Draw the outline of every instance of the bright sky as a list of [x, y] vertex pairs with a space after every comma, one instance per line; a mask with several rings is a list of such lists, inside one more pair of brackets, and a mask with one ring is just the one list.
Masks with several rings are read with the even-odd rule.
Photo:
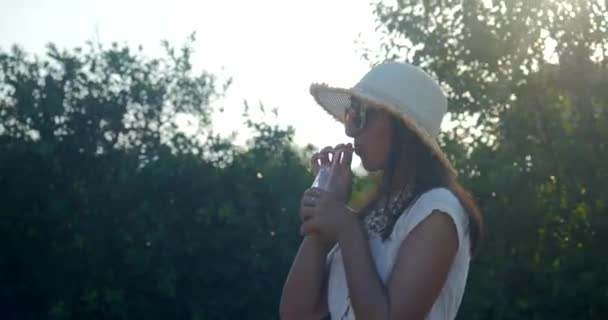
[[321, 0], [291, 1], [279, 0], [241, 1], [217, 0], [197, 1], [175, 0], [87, 0], [0, 0], [0, 47], [6, 49], [16, 42], [30, 52], [42, 53], [47, 42], [55, 42], [59, 47], [68, 48], [84, 45], [86, 40], [98, 38], [105, 44], [115, 41], [135, 46], [142, 44], [145, 53], [152, 56], [161, 54], [160, 40], [165, 39], [176, 45], [182, 44], [191, 32], [197, 32], [194, 60], [195, 66], [233, 79], [233, 84], [227, 92], [227, 97], [217, 103], [216, 107], [224, 107], [227, 112], [214, 116], [214, 127], [225, 133], [240, 129], [244, 98], [257, 108], [259, 100], [269, 109], [276, 107], [279, 113], [278, 124], [291, 125], [296, 128], [296, 143], [302, 145], [309, 143], [319, 146], [348, 141], [341, 126], [317, 107], [308, 91], [309, 84], [315, 81], [351, 87], [368, 69], [368, 63], [361, 59], [356, 41], [359, 34], [363, 34], [365, 41], [374, 41], [374, 19], [370, 0]]

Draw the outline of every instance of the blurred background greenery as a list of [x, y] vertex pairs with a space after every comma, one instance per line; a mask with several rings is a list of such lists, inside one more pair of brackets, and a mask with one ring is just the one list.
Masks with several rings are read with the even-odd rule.
[[[142, 49], [90, 42], [77, 49], [60, 49], [61, 44], [49, 45], [45, 55], [33, 55], [17, 47], [0, 50], [0, 309], [1, 319], [276, 319], [281, 286], [299, 242], [297, 213], [301, 192], [313, 181], [306, 164], [313, 147], [293, 143], [294, 128], [253, 119], [250, 106], [233, 106], [243, 110], [242, 125], [250, 134], [244, 145], [216, 132], [211, 115], [230, 83], [209, 72], [197, 72], [192, 66], [194, 36], [178, 47], [164, 41], [163, 54], [152, 58]], [[608, 239], [608, 21], [607, 1], [559, 0], [401, 1], [374, 5], [380, 45], [362, 46], [362, 56], [372, 64], [388, 59], [417, 63], [438, 78], [449, 95], [452, 127], [439, 138], [460, 172], [461, 179], [477, 198], [486, 218], [487, 236], [471, 268], [459, 319], [604, 319], [608, 317], [608, 259], [603, 245]], [[354, 204], [360, 203], [371, 183], [367, 177], [357, 177]], [[183, 130], [179, 118], [197, 119], [196, 130]]]

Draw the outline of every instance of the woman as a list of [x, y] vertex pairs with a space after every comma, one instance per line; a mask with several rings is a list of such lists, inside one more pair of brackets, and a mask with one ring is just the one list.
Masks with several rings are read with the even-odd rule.
[[376, 192], [367, 205], [357, 212], [346, 205], [351, 193], [352, 175], [350, 168], [353, 150], [351, 144], [325, 148], [311, 159], [314, 174], [320, 165], [328, 162], [330, 154], [337, 165], [328, 191], [312, 188], [304, 192], [301, 204], [302, 234], [304, 238], [284, 286], [280, 308], [281, 319], [321, 319], [329, 315], [334, 319], [454, 319], [463, 296], [470, 259], [481, 237], [482, 231], [481, 215], [472, 198], [458, 183], [455, 171], [436, 142], [442, 119], [447, 109], [447, 100], [436, 82], [420, 69], [412, 65], [399, 63], [386, 63], [373, 67], [353, 89], [332, 88], [322, 84], [312, 84], [311, 92], [318, 104], [345, 126], [346, 134], [354, 139], [354, 149], [366, 170], [381, 173], [381, 179]]

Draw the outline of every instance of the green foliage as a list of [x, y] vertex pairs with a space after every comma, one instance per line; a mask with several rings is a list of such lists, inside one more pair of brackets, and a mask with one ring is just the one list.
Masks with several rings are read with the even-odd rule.
[[[213, 75], [193, 72], [189, 60], [190, 42], [178, 51], [166, 44], [167, 57], [152, 60], [126, 47], [101, 48], [91, 45], [86, 50], [60, 51], [51, 45], [45, 58], [30, 57], [18, 49], [0, 53], [0, 204], [0, 240], [2, 247], [0, 258], [0, 297], [3, 319], [267, 319], [275, 317], [282, 283], [298, 244], [297, 213], [301, 193], [311, 180], [298, 151], [290, 147], [293, 131], [247, 121], [254, 134], [247, 149], [240, 148], [213, 134], [210, 125], [211, 102], [222, 93]], [[175, 120], [179, 115], [193, 118], [198, 127], [192, 136], [182, 132]]]
[[487, 234], [480, 256], [473, 262], [468, 287], [460, 313], [462, 319], [599, 319], [607, 317], [608, 277], [604, 269], [608, 263], [602, 247], [608, 233], [607, 199], [608, 189], [608, 126], [608, 37], [608, 10], [602, 1], [398, 1], [396, 5], [377, 4], [376, 11], [386, 40], [379, 55], [369, 57], [375, 61], [387, 58], [414, 62], [437, 76], [449, 94], [452, 119], [459, 122], [454, 131], [444, 133], [441, 140], [460, 170], [462, 179], [478, 198], [485, 215]]
[[[281, 286], [298, 244], [296, 213], [301, 193], [312, 180], [304, 165], [312, 148], [298, 150], [292, 147], [293, 130], [245, 120], [253, 135], [245, 149], [213, 133], [210, 115], [213, 103], [230, 83], [219, 83], [212, 74], [195, 72], [190, 64], [191, 41], [179, 49], [165, 43], [166, 56], [152, 59], [121, 45], [104, 48], [89, 43], [85, 49], [62, 51], [50, 45], [46, 57], [33, 57], [16, 48], [9, 52], [0, 51], [0, 187], [0, 303], [3, 319], [207, 319], [276, 318]], [[608, 14], [602, 1], [455, 1], [403, 1], [391, 5], [377, 4], [380, 31], [386, 36], [381, 50], [366, 53], [373, 62], [387, 58], [412, 61], [437, 76], [448, 92], [455, 129], [442, 135], [441, 142], [460, 171], [462, 181], [473, 191], [484, 211], [488, 234], [473, 264], [459, 317], [465, 319], [599, 319], [607, 317], [608, 280], [603, 245], [608, 239], [608, 147], [608, 51]], [[362, 205], [370, 188], [370, 179], [356, 179], [352, 206]], [[179, 118], [191, 121], [193, 130], [181, 130]], [[545, 47], [556, 44], [553, 56]]]

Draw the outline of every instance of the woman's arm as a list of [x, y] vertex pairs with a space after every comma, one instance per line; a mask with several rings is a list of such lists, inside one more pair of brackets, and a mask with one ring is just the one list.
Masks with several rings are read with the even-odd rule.
[[292, 265], [283, 289], [280, 305], [280, 319], [287, 320], [304, 319], [308, 320], [324, 318], [328, 313], [326, 285], [327, 279], [326, 260], [326, 256], [330, 249], [330, 245], [325, 242], [320, 236], [314, 235], [309, 235], [304, 238]]
[[348, 226], [344, 226], [338, 236], [338, 240], [341, 250], [352, 307], [358, 320], [373, 319], [377, 320], [382, 319], [424, 319], [430, 310], [444, 284], [458, 248], [458, 237], [456, 228], [451, 218], [445, 213], [435, 210], [430, 215], [414, 228], [401, 244], [394, 266], [386, 286], [382, 282], [377, 273], [372, 258], [364, 231], [359, 222], [354, 219], [349, 219]]

